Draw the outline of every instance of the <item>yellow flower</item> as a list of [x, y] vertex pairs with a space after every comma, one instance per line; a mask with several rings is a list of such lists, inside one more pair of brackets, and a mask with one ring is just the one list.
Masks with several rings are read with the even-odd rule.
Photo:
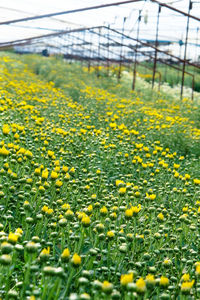
[[48, 206], [44, 205], [41, 210], [43, 210], [41, 211], [46, 213], [48, 210]]
[[199, 185], [200, 183], [200, 179], [193, 179], [194, 184]]
[[47, 215], [49, 215], [53, 214], [53, 209], [48, 208], [47, 212], [46, 210]]
[[66, 180], [70, 179], [71, 175], [70, 177], [69, 173], [66, 173], [65, 177], [63, 178]]
[[14, 138], [17, 139], [20, 137], [18, 133], [15, 133]]
[[81, 221], [84, 226], [89, 226], [91, 222], [90, 218], [88, 217], [90, 216], [85, 215], [87, 216], [83, 216], [83, 219], [82, 217]]
[[140, 203], [138, 206], [132, 206], [131, 208], [133, 212], [134, 215], [136, 215], [140, 212], [141, 208], [141, 207]]
[[81, 263], [81, 257], [76, 253], [75, 253], [72, 258], [71, 261], [72, 262], [74, 266], [79, 266]]
[[46, 169], [42, 171], [42, 177], [43, 179], [47, 179], [48, 177], [49, 172], [48, 171], [47, 169]]
[[90, 205], [87, 207], [87, 210], [90, 214], [93, 210], [93, 207], [94, 206]]
[[178, 164], [176, 164], [174, 163], [173, 167], [175, 168], [173, 169], [177, 169], [181, 166]]
[[126, 193], [126, 187], [121, 187], [119, 190], [119, 194], [122, 195]]
[[148, 287], [153, 287], [155, 284], [156, 283], [154, 275], [150, 274], [148, 274], [145, 279], [146, 283]]
[[181, 285], [181, 290], [183, 293], [187, 293], [190, 292], [190, 291], [194, 284], [195, 280], [191, 280], [193, 281], [184, 281]]
[[57, 180], [55, 184], [57, 187], [61, 187], [63, 184], [64, 183], [60, 180]]
[[128, 233], [127, 235], [127, 239], [130, 241], [132, 241], [134, 236], [133, 235], [132, 233]]
[[33, 155], [31, 151], [29, 150], [28, 149], [25, 153], [25, 157], [26, 156], [30, 158], [34, 156]]
[[188, 180], [192, 177], [188, 174], [185, 174], [185, 179]]
[[100, 213], [103, 215], [106, 215], [108, 212], [107, 208], [104, 206], [100, 209]]
[[53, 179], [57, 179], [58, 177], [58, 173], [54, 171], [52, 171], [51, 174], [51, 178]]
[[109, 124], [111, 128], [115, 128], [114, 129], [117, 127], [117, 124], [113, 122], [114, 123], [111, 123]]
[[6, 135], [10, 133], [10, 128], [8, 124], [4, 124], [2, 130], [3, 134]]
[[41, 169], [40, 168], [36, 168], [34, 172], [35, 172], [36, 175], [39, 175], [41, 173]]
[[54, 152], [50, 150], [49, 149], [47, 153], [49, 157], [53, 157], [54, 156]]
[[116, 212], [114, 212], [110, 214], [110, 218], [112, 219], [116, 219], [117, 217], [117, 216]]
[[63, 166], [62, 168], [63, 172], [66, 172], [64, 173], [68, 172], [69, 168], [67, 166]]
[[39, 186], [39, 191], [41, 192], [45, 192], [45, 190], [44, 186]]
[[112, 231], [108, 231], [107, 234], [107, 235], [109, 238], [113, 238], [115, 235], [116, 234]]
[[68, 261], [70, 256], [70, 252], [68, 248], [65, 248], [62, 253], [61, 255], [61, 259], [64, 261]]
[[0, 155], [4, 156], [8, 156], [10, 153], [9, 149], [8, 151], [4, 146], [1, 148], [0, 149]]
[[60, 207], [64, 210], [70, 209], [70, 205], [68, 203], [65, 203]]
[[69, 174], [70, 173], [74, 174], [75, 172], [75, 168], [73, 167], [69, 170]]
[[47, 259], [49, 257], [50, 253], [50, 247], [46, 247], [48, 248], [45, 248], [41, 251], [40, 256], [42, 259]]
[[179, 173], [177, 172], [175, 172], [174, 175], [175, 178], [178, 178], [179, 177]]
[[113, 206], [112, 209], [114, 211], [118, 211], [118, 206]]
[[130, 274], [122, 274], [120, 280], [121, 285], [124, 286], [125, 286], [129, 283], [133, 282], [133, 273], [128, 273]]
[[59, 166], [60, 164], [59, 160], [56, 160], [54, 163], [55, 166]]
[[68, 219], [72, 219], [74, 215], [73, 211], [69, 209], [65, 212], [66, 219], [67, 218]]
[[159, 213], [157, 217], [158, 220], [160, 221], [164, 221], [164, 215], [161, 213]]
[[162, 275], [159, 282], [160, 286], [167, 287], [169, 284], [169, 279], [167, 277], [163, 276]]
[[142, 277], [140, 278], [136, 281], [136, 284], [137, 292], [142, 293], [144, 293], [146, 290], [146, 284], [143, 278]]
[[155, 194], [150, 194], [146, 193], [146, 198], [149, 200], [155, 200], [156, 196]]
[[190, 280], [190, 275], [187, 273], [186, 273], [181, 277], [181, 281], [184, 281], [185, 282]]
[[87, 215], [86, 214], [85, 212], [76, 212], [76, 216], [77, 215], [79, 220], [80, 220]]
[[116, 180], [115, 184], [117, 185], [115, 186], [119, 186], [120, 184], [124, 184], [124, 181], [120, 180]]
[[16, 243], [18, 241], [19, 235], [20, 234], [17, 234], [10, 232], [8, 236], [8, 241], [12, 243]]
[[108, 294], [112, 292], [113, 286], [113, 284], [107, 281], [104, 281], [102, 284], [102, 288], [103, 292], [108, 293]]
[[17, 228], [15, 232], [15, 234], [19, 235], [20, 236], [23, 234], [23, 230], [21, 228]]
[[130, 218], [133, 216], [133, 211], [131, 207], [129, 210], [128, 208], [125, 212], [125, 217]]
[[169, 259], [165, 259], [163, 262], [164, 267], [165, 266], [169, 266], [172, 265], [172, 261]]
[[32, 181], [32, 178], [29, 178], [25, 181], [28, 183], [32, 183], [33, 179]]
[[200, 264], [196, 266], [196, 275], [199, 276], [200, 274]]
[[60, 170], [60, 166], [56, 166], [54, 169], [55, 172], [59, 172]]
[[188, 205], [187, 207], [183, 207], [182, 211], [184, 212], [184, 213], [188, 211]]

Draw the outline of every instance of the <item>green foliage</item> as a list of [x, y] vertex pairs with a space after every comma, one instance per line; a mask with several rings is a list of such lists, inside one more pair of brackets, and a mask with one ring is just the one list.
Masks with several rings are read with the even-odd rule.
[[[172, 87], [181, 84], [182, 78], [182, 72], [175, 69], [173, 67], [181, 69], [182, 67], [181, 65], [177, 64], [172, 65], [172, 67], [165, 65], [161, 63], [157, 63], [157, 68], [155, 69], [161, 73], [161, 81], [162, 83], [166, 82]], [[186, 72], [190, 73], [191, 75], [190, 75], [186, 73], [185, 72], [184, 85], [191, 88], [192, 88], [192, 75], [194, 75], [194, 90], [198, 92], [200, 92], [200, 73], [199, 69], [191, 66], [186, 66]], [[143, 63], [143, 66], [138, 66], [138, 72], [142, 74], [146, 74], [146, 78], [144, 75], [145, 80], [149, 82], [151, 82], [152, 78], [153, 68], [153, 63]], [[145, 69], [145, 66], [152, 68], [152, 73], [149, 69]], [[158, 73], [155, 79], [158, 83]]]
[[199, 232], [200, 216], [200, 154], [199, 105], [187, 99], [180, 101], [164, 92], [160, 93], [151, 90], [144, 80], [137, 80], [136, 91], [130, 91], [130, 75], [125, 69], [119, 85], [117, 81], [115, 66], [110, 76], [102, 67], [97, 79], [95, 67], [89, 71], [78, 63], [70, 64], [59, 58], [44, 58], [37, 56], [19, 56], [3, 53], [0, 58], [0, 115], [0, 209], [2, 218], [0, 224], [0, 299], [39, 299], [43, 300], [82, 299], [106, 300], [117, 299], [200, 299], [200, 264], [199, 260], [200, 238]]

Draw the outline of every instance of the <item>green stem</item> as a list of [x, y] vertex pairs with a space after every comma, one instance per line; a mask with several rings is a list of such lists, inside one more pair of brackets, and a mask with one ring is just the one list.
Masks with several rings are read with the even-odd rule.
[[72, 269], [69, 275], [67, 282], [66, 287], [63, 294], [63, 298], [64, 300], [67, 296], [69, 292], [69, 288], [72, 280], [73, 278], [73, 274], [74, 276], [75, 271], [76, 270]]

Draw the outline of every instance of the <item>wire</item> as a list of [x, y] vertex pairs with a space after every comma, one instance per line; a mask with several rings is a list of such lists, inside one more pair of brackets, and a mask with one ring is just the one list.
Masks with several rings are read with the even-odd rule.
[[58, 29], [48, 28], [36, 26], [32, 26], [20, 25], [12, 24], [9, 26], [14, 27], [20, 28], [33, 29], [44, 30], [49, 31], [53, 31], [57, 32], [61, 30]]
[[137, 23], [138, 22], [141, 15], [144, 10], [144, 9], [146, 5], [146, 0], [145, 1], [141, 10], [140, 9], [140, 13], [139, 16], [138, 16], [136, 21], [133, 27], [129, 32], [129, 36], [130, 35], [131, 31], [132, 33]]
[[184, 1], [182, 0], [177, 0], [175, 1], [171, 1], [165, 3], [167, 4], [172, 4]]

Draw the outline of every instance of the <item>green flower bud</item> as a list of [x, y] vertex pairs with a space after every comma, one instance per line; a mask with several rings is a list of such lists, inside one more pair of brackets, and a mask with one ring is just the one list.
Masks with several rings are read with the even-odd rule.
[[0, 256], [0, 264], [5, 265], [10, 265], [12, 261], [12, 259], [10, 255], [8, 254], [4, 254]]

